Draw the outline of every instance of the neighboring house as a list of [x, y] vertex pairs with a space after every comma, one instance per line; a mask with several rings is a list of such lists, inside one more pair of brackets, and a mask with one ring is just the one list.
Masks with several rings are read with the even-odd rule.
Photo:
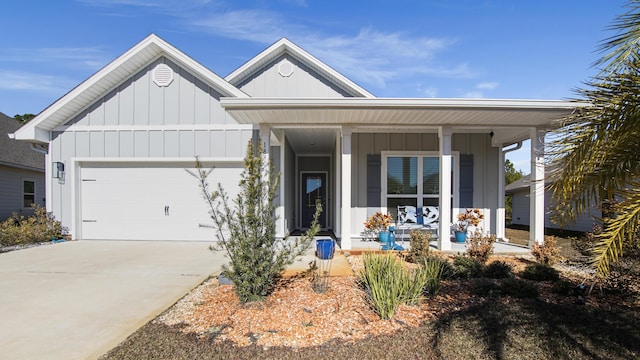
[[4, 220], [14, 213], [28, 215], [32, 214], [31, 204], [45, 205], [45, 158], [44, 153], [34, 151], [29, 143], [10, 139], [8, 135], [14, 133], [21, 125], [18, 121], [0, 112], [0, 221]]
[[[506, 195], [512, 195], [512, 224], [529, 226], [531, 222], [530, 217], [530, 203], [529, 199], [530, 193], [530, 176], [527, 175], [522, 178], [506, 186], [505, 191]], [[552, 229], [565, 230], [581, 232], [588, 232], [592, 231], [594, 225], [601, 216], [601, 211], [594, 205], [586, 212], [577, 216], [576, 221], [568, 223], [562, 227], [556, 224], [551, 221], [551, 213], [549, 210], [553, 204], [552, 195], [550, 191], [545, 191], [545, 227]]]
[[[504, 147], [533, 137], [534, 145], [541, 140], [553, 121], [573, 111], [577, 103], [548, 100], [451, 99], [418, 99], [378, 98], [288, 40], [281, 39], [223, 79], [155, 35], [150, 35], [44, 110], [36, 118], [15, 133], [15, 138], [48, 146], [47, 164], [64, 163], [65, 175], [58, 180], [50, 167], [47, 175], [48, 207], [78, 239], [191, 240], [213, 239], [212, 231], [198, 225], [209, 220], [196, 180], [183, 170], [193, 167], [195, 155], [214, 168], [209, 181], [213, 184], [221, 182], [232, 198], [237, 192], [247, 142], [260, 137], [267, 144], [264, 156], [270, 158], [281, 176], [276, 208], [278, 236], [309, 226], [317, 200], [325, 206], [320, 221], [324, 229], [335, 231], [343, 249], [356, 247], [367, 216], [379, 210], [395, 213], [398, 205], [439, 207], [439, 247], [450, 249], [449, 228], [453, 216], [466, 208], [477, 207], [485, 212], [484, 228], [500, 236], [504, 234]], [[541, 240], [542, 215], [531, 236]], [[538, 211], [542, 212], [542, 201], [538, 201]], [[534, 196], [541, 200], [541, 190]]]

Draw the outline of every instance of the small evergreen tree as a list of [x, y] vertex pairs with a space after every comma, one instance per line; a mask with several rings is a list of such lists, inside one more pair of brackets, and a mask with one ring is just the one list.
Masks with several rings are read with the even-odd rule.
[[277, 239], [275, 235], [275, 208], [274, 201], [278, 184], [278, 175], [273, 175], [273, 166], [262, 159], [263, 147], [262, 142], [258, 141], [256, 146], [251, 140], [248, 145], [245, 160], [245, 166], [239, 186], [240, 190], [235, 200], [231, 201], [222, 186], [218, 183], [217, 190], [211, 191], [207, 178], [213, 169], [204, 169], [200, 161], [196, 158], [195, 172], [187, 171], [198, 179], [203, 197], [207, 203], [214, 228], [217, 232], [218, 243], [212, 248], [226, 251], [230, 264], [224, 264], [222, 274], [234, 282], [239, 300], [243, 303], [262, 300], [272, 291], [281, 273], [300, 256], [308, 250], [319, 230], [318, 217], [321, 212], [321, 205], [317, 204], [313, 224], [303, 236], [290, 242], [288, 236], [283, 239]]

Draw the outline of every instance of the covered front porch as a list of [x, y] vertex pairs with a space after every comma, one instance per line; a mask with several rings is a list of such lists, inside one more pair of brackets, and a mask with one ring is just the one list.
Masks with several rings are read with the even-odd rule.
[[432, 206], [439, 210], [437, 248], [444, 251], [453, 251], [455, 245], [451, 241], [451, 224], [456, 215], [468, 208], [478, 208], [486, 215], [481, 227], [501, 238], [505, 238], [504, 189], [504, 166], [505, 152], [531, 138], [532, 181], [530, 190], [531, 216], [530, 242], [544, 242], [544, 135], [555, 120], [573, 110], [576, 105], [570, 102], [538, 100], [406, 99], [343, 98], [331, 99], [255, 99], [223, 98], [220, 103], [238, 122], [255, 124], [267, 150], [263, 156], [271, 158], [282, 176], [277, 207], [277, 229], [279, 237], [296, 229], [303, 229], [302, 214], [304, 186], [302, 182], [303, 166], [299, 158], [313, 156], [312, 144], [324, 144], [324, 150], [317, 153], [326, 157], [327, 195], [320, 198], [326, 213], [324, 228], [335, 232], [342, 250], [353, 249], [366, 243], [362, 238], [363, 224], [370, 215], [378, 211], [394, 214], [399, 205]]

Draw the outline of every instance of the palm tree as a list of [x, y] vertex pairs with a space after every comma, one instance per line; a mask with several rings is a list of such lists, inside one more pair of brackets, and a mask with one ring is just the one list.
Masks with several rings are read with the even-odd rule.
[[556, 180], [552, 186], [553, 196], [558, 204], [556, 218], [575, 220], [575, 216], [594, 204], [603, 205], [603, 231], [596, 235], [597, 243], [594, 248], [593, 264], [600, 276], [605, 277], [609, 271], [609, 264], [622, 256], [625, 243], [634, 245], [637, 239], [640, 216], [640, 153], [637, 148], [640, 143], [640, 0], [632, 0], [625, 5], [628, 11], [615, 19], [610, 28], [616, 34], [600, 44], [600, 49], [605, 55], [593, 65], [600, 69], [599, 73], [586, 83], [587, 88], [577, 90], [580, 100], [589, 104], [563, 119], [558, 129], [551, 134], [552, 139], [549, 144], [550, 168], [555, 169], [551, 176]]

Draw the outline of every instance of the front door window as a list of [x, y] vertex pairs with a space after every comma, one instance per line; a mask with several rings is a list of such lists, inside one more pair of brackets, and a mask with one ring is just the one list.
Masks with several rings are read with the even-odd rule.
[[326, 227], [326, 209], [327, 205], [326, 196], [327, 192], [326, 181], [326, 174], [322, 173], [304, 173], [302, 176], [302, 182], [301, 207], [302, 217], [301, 228], [310, 228], [315, 212], [316, 204], [321, 203], [323, 210], [318, 220], [321, 227]]

